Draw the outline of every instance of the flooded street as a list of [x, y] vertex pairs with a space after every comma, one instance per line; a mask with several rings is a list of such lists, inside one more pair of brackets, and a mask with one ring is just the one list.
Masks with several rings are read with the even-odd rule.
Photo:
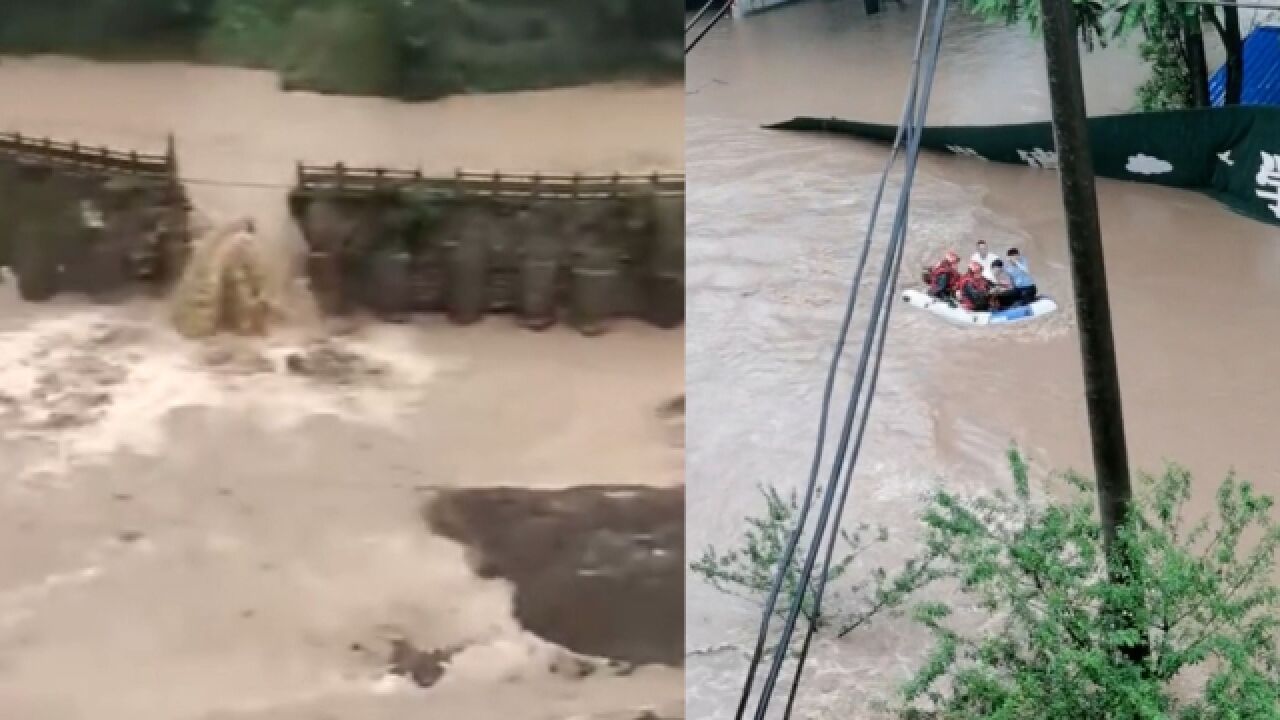
[[[889, 5], [879, 17], [866, 18], [860, 3], [802, 3], [718, 28], [691, 55], [688, 68], [689, 386], [689, 553], [737, 542], [744, 517], [764, 507], [755, 485], [796, 488], [807, 478], [825, 372], [887, 148], [847, 138], [764, 130], [759, 125], [802, 115], [896, 123], [905, 90], [919, 7]], [[1042, 291], [1057, 298], [1066, 312], [1012, 328], [955, 328], [900, 304], [895, 307], [875, 404], [845, 520], [886, 523], [897, 541], [860, 567], [899, 562], [910, 547], [921, 494], [938, 481], [956, 490], [993, 488], [1008, 481], [1002, 452], [1015, 440], [1039, 470], [1091, 467], [1058, 182], [1055, 173], [925, 153], [915, 181], [903, 282], [913, 282], [921, 264], [953, 246], [966, 257], [980, 238], [999, 251], [1015, 245], [1028, 257]], [[1208, 494], [1231, 467], [1272, 494], [1280, 492], [1280, 474], [1267, 438], [1280, 413], [1280, 389], [1269, 381], [1280, 358], [1280, 344], [1270, 337], [1280, 285], [1280, 231], [1243, 218], [1198, 194], [1103, 180], [1098, 183], [1105, 249], [1132, 464], [1154, 472], [1166, 458], [1190, 466]], [[928, 118], [929, 125], [1010, 123], [1048, 119], [1042, 49], [1024, 30], [985, 25], [954, 12], [949, 19]], [[809, 718], [874, 718], [873, 702], [891, 697], [924, 653], [923, 634], [902, 618], [887, 618], [841, 641], [819, 641], [804, 680], [798, 716]], [[759, 616], [754, 607], [692, 581], [688, 589], [689, 718], [731, 718]], [[1090, 114], [1127, 113], [1145, 73], [1132, 45], [1083, 56]], [[870, 298], [882, 255], [874, 249], [861, 298]], [[850, 337], [851, 356], [861, 342], [861, 326]]]
[[[683, 483], [680, 430], [661, 408], [683, 392], [683, 333], [624, 322], [603, 338], [585, 339], [565, 327], [534, 334], [499, 316], [465, 329], [431, 317], [403, 325], [365, 324], [327, 338], [315, 324], [284, 327], [262, 340], [185, 341], [169, 328], [167, 307], [156, 299], [102, 307], [68, 296], [40, 306], [20, 302], [11, 279], [0, 287], [0, 514], [7, 518], [0, 541], [0, 716], [37, 720], [315, 720], [391, 720], [410, 716], [630, 720], [647, 712], [665, 719], [682, 713], [682, 669], [668, 665], [674, 652], [602, 659], [612, 648], [527, 627], [521, 598], [531, 593], [525, 568], [510, 568], [509, 538], [440, 533], [426, 519], [431, 499], [449, 490], [459, 513], [480, 503], [467, 493], [509, 487], [512, 494], [603, 485], [614, 503], [647, 502], [637, 488], [662, 495], [663, 527], [671, 525], [671, 493]], [[267, 73], [165, 64], [116, 66], [44, 57], [0, 63], [0, 129], [155, 152], [172, 131], [196, 207], [216, 217], [254, 215], [265, 238], [288, 256], [301, 241], [283, 213], [296, 161], [546, 172], [672, 170], [683, 162], [679, 87], [597, 87], [450, 100], [422, 105], [280, 93]], [[587, 526], [570, 535], [598, 550], [602, 531]], [[633, 554], [637, 539], [625, 535], [608, 547]], [[449, 658], [447, 670], [423, 666], [438, 651]], [[650, 554], [671, 553], [672, 541], [665, 537]], [[516, 536], [524, 530], [518, 517], [504, 526]]]

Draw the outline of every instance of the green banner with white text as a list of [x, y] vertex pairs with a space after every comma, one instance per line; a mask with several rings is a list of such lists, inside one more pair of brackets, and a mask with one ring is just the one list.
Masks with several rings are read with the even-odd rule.
[[[1095, 171], [1101, 177], [1205, 191], [1237, 212], [1266, 223], [1280, 226], [1280, 107], [1234, 106], [1089, 118], [1088, 125]], [[1057, 160], [1050, 122], [1011, 125], [936, 127], [924, 128], [921, 147], [998, 162], [1055, 168]], [[799, 117], [769, 128], [844, 134], [890, 143], [897, 132], [896, 126], [831, 119]]]

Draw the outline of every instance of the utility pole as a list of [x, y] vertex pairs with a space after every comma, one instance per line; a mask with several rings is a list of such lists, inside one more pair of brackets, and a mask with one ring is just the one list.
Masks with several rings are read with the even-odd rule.
[[1104, 543], [1108, 550], [1114, 547], [1118, 527], [1123, 522], [1131, 504], [1132, 493], [1100, 229], [1099, 218], [1072, 0], [1040, 0], [1054, 136], [1056, 142], [1081, 350], [1085, 391]]

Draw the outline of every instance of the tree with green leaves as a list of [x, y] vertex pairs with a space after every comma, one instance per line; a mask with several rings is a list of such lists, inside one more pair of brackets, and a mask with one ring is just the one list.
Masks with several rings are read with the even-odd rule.
[[[1142, 35], [1140, 50], [1142, 57], [1152, 65], [1152, 75], [1139, 90], [1138, 103], [1144, 111], [1209, 106], [1208, 76], [1202, 28], [1207, 21], [1219, 35], [1227, 54], [1224, 104], [1239, 104], [1243, 83], [1243, 48], [1238, 9], [1232, 0], [1227, 0], [1219, 7], [1172, 0], [1073, 0], [1080, 39], [1087, 49], [1106, 46], [1109, 41]], [[966, 0], [967, 7], [979, 17], [1011, 24], [1025, 24], [1034, 32], [1040, 32], [1040, 3], [1017, 0]]]
[[[1280, 720], [1280, 591], [1273, 576], [1280, 530], [1273, 520], [1274, 501], [1231, 475], [1217, 488], [1213, 513], [1200, 519], [1188, 518], [1193, 479], [1185, 469], [1170, 465], [1160, 476], [1142, 476], [1131, 515], [1119, 532], [1115, 550], [1127, 575], [1119, 580], [1111, 576], [1092, 484], [1076, 474], [1063, 475], [1034, 493], [1027, 466], [1017, 450], [1009, 451], [1013, 488], [970, 498], [936, 490], [921, 515], [924, 530], [918, 555], [896, 572], [873, 571], [852, 583], [853, 592], [816, 619], [821, 633], [845, 634], [913, 601], [912, 614], [934, 637], [932, 650], [904, 688], [895, 713], [906, 720], [1040, 720], [1044, 718], [1105, 718], [1109, 720]], [[691, 569], [722, 591], [759, 600], [768, 591], [797, 506], [766, 490], [766, 515], [749, 520], [740, 548], [724, 552], [709, 548]], [[847, 550], [854, 555], [886, 537], [860, 529], [846, 536]], [[852, 560], [846, 557], [826, 579], [835, 588], [847, 589]], [[801, 569], [796, 565], [784, 576], [784, 590], [794, 599]], [[1128, 650], [1142, 643], [1148, 650], [1137, 663]], [[813, 597], [806, 596], [803, 607], [812, 618]]]
[[[869, 550], [888, 541], [888, 529], [862, 524], [850, 530], [839, 530], [844, 550], [843, 557], [833, 563], [824, 578], [817, 572], [805, 591], [800, 613], [820, 630], [829, 630], [837, 637], [842, 637], [861, 627], [882, 611], [899, 603], [925, 575], [925, 569], [912, 562], [901, 576], [890, 581], [884, 569], [876, 568], [865, 578], [845, 587], [841, 584], [852, 564]], [[766, 510], [762, 516], [745, 518], [746, 526], [739, 547], [722, 551], [710, 545], [691, 566], [691, 570], [721, 592], [754, 602], [763, 599], [770, 591], [800, 510], [795, 491], [784, 499], [774, 488], [761, 488]], [[784, 618], [800, 592], [803, 564], [807, 551], [803, 543], [798, 547], [784, 576], [775, 613]], [[824, 586], [822, 610], [818, 610], [817, 593], [820, 584]]]
[[[1274, 720], [1280, 716], [1279, 592], [1272, 575], [1280, 534], [1270, 515], [1275, 503], [1232, 475], [1219, 486], [1213, 516], [1190, 522], [1184, 513], [1193, 491], [1188, 471], [1171, 465], [1158, 477], [1144, 476], [1134, 510], [1117, 541], [1130, 575], [1118, 583], [1109, 578], [1091, 484], [1076, 475], [1065, 475], [1065, 498], [1034, 499], [1024, 463], [1013, 452], [1014, 491], [969, 501], [940, 491], [925, 514], [925, 545], [934, 577], [960, 593], [954, 603], [922, 602], [914, 614], [936, 637], [933, 652], [906, 689], [905, 717], [956, 720], [1067, 718], [1107, 718], [1115, 720]], [[984, 609], [989, 619], [976, 628], [958, 616], [957, 607]], [[1150, 649], [1141, 663], [1132, 663], [1125, 649], [1144, 642]]]
[[678, 0], [559, 0], [550, 4], [521, 0], [41, 0], [0, 0], [0, 52], [27, 53], [50, 52], [119, 57], [192, 60], [276, 70], [286, 87], [332, 93], [394, 96], [412, 100], [433, 99], [456, 93], [514, 91], [624, 79], [677, 79], [682, 73], [683, 9]]

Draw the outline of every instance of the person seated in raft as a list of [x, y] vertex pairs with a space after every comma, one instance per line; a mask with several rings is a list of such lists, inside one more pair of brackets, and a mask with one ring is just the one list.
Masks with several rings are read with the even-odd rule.
[[1005, 269], [1011, 280], [1013, 288], [1018, 292], [1018, 303], [1023, 304], [1029, 304], [1035, 301], [1038, 295], [1038, 289], [1034, 279], [1028, 269], [1026, 261], [1017, 248], [1010, 248], [1006, 255]]
[[959, 258], [957, 253], [953, 250], [949, 250], [941, 261], [930, 268], [925, 269], [922, 279], [926, 286], [928, 294], [937, 299], [949, 299], [959, 284], [960, 274], [958, 267]]
[[1014, 286], [1014, 282], [1010, 274], [1006, 271], [1004, 262], [999, 258], [993, 261], [991, 269], [992, 285], [990, 293], [990, 310], [999, 310], [1014, 307], [1021, 304], [1021, 292]]
[[983, 265], [979, 262], [975, 261], [970, 264], [968, 273], [962, 276], [956, 292], [956, 298], [961, 306], [970, 312], [987, 311], [990, 307], [991, 284], [983, 274]]
[[970, 261], [980, 263], [983, 269], [983, 274], [989, 282], [994, 279], [991, 273], [991, 265], [1000, 256], [989, 251], [987, 243], [983, 240], [978, 240], [976, 244], [976, 252], [971, 256]]

